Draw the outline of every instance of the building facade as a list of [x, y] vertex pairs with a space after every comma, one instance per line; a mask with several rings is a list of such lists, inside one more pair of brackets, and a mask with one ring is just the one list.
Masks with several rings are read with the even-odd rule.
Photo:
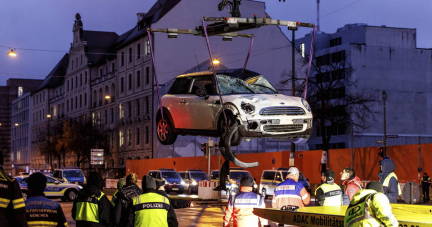
[[[350, 127], [338, 127], [330, 142], [330, 148], [361, 147], [380, 146], [376, 140], [383, 140], [383, 112], [382, 91], [386, 91], [387, 95], [386, 106], [386, 135], [398, 135], [398, 138], [387, 138], [387, 145], [398, 145], [424, 143], [432, 143], [431, 110], [432, 94], [429, 86], [432, 80], [431, 68], [432, 64], [432, 50], [416, 48], [416, 29], [369, 26], [365, 24], [349, 24], [330, 34], [322, 32], [316, 34], [315, 42], [314, 57], [323, 68], [342, 57], [353, 69], [350, 80], [353, 84], [339, 87], [345, 92], [352, 94], [369, 94], [377, 100], [368, 105], [374, 114], [365, 122], [356, 122], [368, 126], [364, 130], [355, 128], [352, 136]], [[309, 53], [311, 34], [296, 40], [297, 47], [301, 53]], [[319, 135], [319, 130], [315, 130], [314, 136], [308, 142], [311, 149], [322, 149], [322, 141]], [[328, 77], [329, 79], [335, 72], [327, 71]], [[322, 84], [330, 80], [323, 77]], [[316, 74], [311, 76], [317, 77], [322, 76]]]

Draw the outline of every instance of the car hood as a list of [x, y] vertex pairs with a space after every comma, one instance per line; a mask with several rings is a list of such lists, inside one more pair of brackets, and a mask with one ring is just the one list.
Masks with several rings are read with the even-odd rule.
[[182, 179], [180, 178], [163, 178], [168, 182], [170, 182], [181, 183]]
[[279, 94], [240, 94], [238, 95], [227, 95], [223, 97], [225, 103], [229, 102], [235, 104], [240, 111], [245, 114], [241, 108], [241, 103], [243, 102], [251, 104], [255, 106], [255, 111], [252, 115], [259, 114], [259, 111], [263, 108], [273, 106], [298, 106], [304, 109], [306, 113], [310, 113], [303, 105], [300, 97], [296, 97]]

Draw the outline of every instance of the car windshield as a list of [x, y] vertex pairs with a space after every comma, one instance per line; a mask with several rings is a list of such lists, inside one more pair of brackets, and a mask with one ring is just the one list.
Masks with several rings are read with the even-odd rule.
[[240, 171], [242, 172], [238, 171], [240, 172], [230, 172], [229, 176], [231, 178], [229, 179], [236, 180], [240, 180], [244, 177], [249, 177], [253, 178], [252, 177], [250, 173], [245, 171]]
[[182, 172], [184, 173], [179, 173], [182, 179], [185, 179], [185, 174], [187, 173]]
[[67, 178], [70, 177], [84, 177], [84, 175], [82, 171], [80, 170], [66, 170], [64, 171], [63, 172], [63, 177]]
[[[307, 181], [307, 180], [303, 174], [304, 173], [300, 172], [299, 177], [299, 181]], [[282, 172], [283, 178], [284, 179], [286, 179], [287, 173], [287, 171], [283, 171], [285, 172]]]
[[238, 78], [222, 75], [217, 75], [219, 87], [222, 95], [235, 94], [273, 94], [278, 93], [276, 89], [262, 76], [255, 77], [244, 80]]
[[180, 178], [180, 176], [178, 172], [162, 172], [162, 177], [165, 178]]
[[192, 178], [192, 179], [199, 180], [207, 180], [208, 178], [207, 179], [207, 174], [203, 172], [191, 172], [190, 174]]
[[219, 179], [219, 171], [213, 171], [211, 175], [211, 179]]

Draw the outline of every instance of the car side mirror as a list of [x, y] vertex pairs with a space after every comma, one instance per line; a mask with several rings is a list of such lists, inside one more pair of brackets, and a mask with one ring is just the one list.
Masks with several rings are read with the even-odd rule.
[[55, 184], [60, 184], [60, 182], [59, 181], [55, 181]]
[[196, 95], [200, 97], [204, 97], [206, 101], [209, 97], [206, 92], [205, 90], [199, 89], [198, 89], [196, 93]]

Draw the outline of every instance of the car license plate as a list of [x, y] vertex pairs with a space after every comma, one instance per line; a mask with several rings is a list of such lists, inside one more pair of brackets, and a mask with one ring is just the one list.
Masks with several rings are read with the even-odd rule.
[[174, 188], [171, 190], [175, 191], [176, 190], [180, 190], [178, 188]]

